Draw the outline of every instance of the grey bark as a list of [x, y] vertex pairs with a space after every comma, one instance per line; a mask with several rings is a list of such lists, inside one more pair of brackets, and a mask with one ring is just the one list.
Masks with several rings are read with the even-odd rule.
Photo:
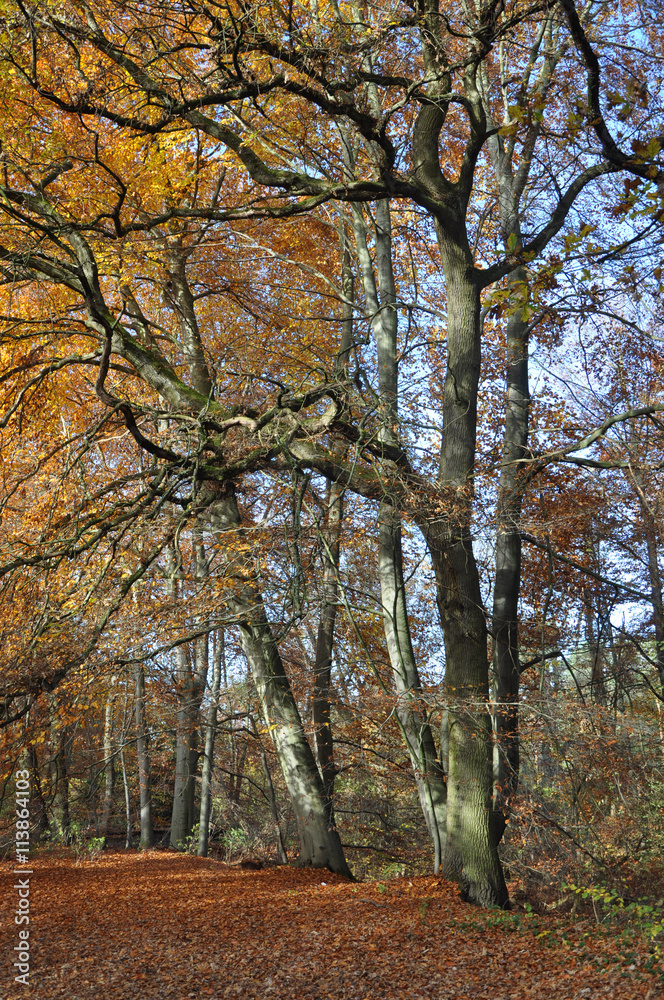
[[[513, 797], [517, 789], [520, 763], [519, 706], [520, 672], [518, 614], [521, 583], [521, 517], [526, 471], [522, 460], [526, 457], [529, 419], [528, 324], [522, 317], [522, 310], [517, 310], [510, 315], [507, 324], [506, 416], [501, 469], [498, 490], [494, 592], [492, 622], [493, 644], [493, 664], [496, 693], [495, 725], [497, 756], [494, 777], [495, 790], [496, 836], [501, 837]], [[523, 288], [527, 276], [520, 267], [510, 277], [508, 287]]]
[[181, 850], [191, 835], [195, 820], [194, 808], [196, 775], [199, 756], [198, 743], [198, 723], [207, 670], [206, 657], [202, 657], [201, 649], [196, 648], [193, 668], [187, 648], [179, 647], [176, 654], [178, 685], [178, 706], [176, 716], [176, 754], [174, 792], [171, 819], [170, 845]]
[[434, 871], [438, 873], [445, 850], [447, 831], [447, 791], [446, 780], [442, 765], [438, 757], [425, 703], [410, 634], [402, 558], [400, 520], [392, 507], [383, 504], [379, 516], [379, 568], [384, 627], [397, 698], [396, 710], [402, 732], [411, 760], [421, 807], [434, 848]]
[[[436, 217], [436, 234], [445, 281], [447, 302], [447, 356], [443, 395], [443, 431], [440, 456], [440, 510], [437, 515], [424, 512], [420, 522], [428, 544], [436, 578], [437, 601], [444, 637], [446, 660], [445, 684], [448, 714], [447, 840], [442, 872], [458, 882], [463, 899], [483, 905], [505, 905], [508, 894], [497, 850], [493, 825], [492, 749], [490, 735], [487, 633], [482, 602], [478, 567], [473, 551], [471, 531], [478, 395], [481, 353], [480, 280], [468, 241], [466, 215], [479, 145], [470, 139], [458, 179], [451, 185], [442, 174], [438, 142], [449, 105], [433, 103], [419, 111], [413, 135], [413, 153], [420, 186], [441, 205]], [[441, 24], [430, 10], [422, 38], [425, 65], [432, 75], [431, 97], [448, 93], [451, 79], [439, 57]], [[477, 89], [477, 76], [474, 64], [464, 72], [464, 89], [474, 137], [485, 133], [486, 118]]]
[[177, 849], [182, 849], [193, 827], [190, 790], [194, 779], [190, 772], [191, 746], [191, 728], [192, 672], [189, 659], [189, 651], [185, 645], [180, 645], [175, 652], [175, 676], [177, 685], [176, 692], [177, 701], [175, 734], [176, 740], [174, 787], [171, 815], [170, 838], [170, 846]]
[[[199, 756], [198, 745], [198, 734], [200, 710], [207, 681], [208, 667], [208, 635], [204, 634], [195, 639], [190, 650], [188, 643], [179, 645], [175, 651], [177, 691], [175, 779], [171, 819], [170, 846], [181, 850], [191, 836], [195, 820], [195, 782]], [[200, 529], [196, 527], [193, 533], [196, 581], [199, 586], [207, 575], [207, 563], [200, 535]], [[175, 571], [171, 577], [170, 588], [173, 596], [177, 598], [177, 583]], [[173, 559], [172, 570], [175, 564]]]
[[648, 558], [648, 569], [651, 591], [651, 599], [655, 632], [655, 642], [656, 646], [655, 659], [662, 691], [662, 695], [664, 699], [664, 601], [661, 575], [659, 567], [659, 555], [658, 536], [648, 512], [644, 512], [646, 542]]
[[135, 700], [134, 704], [139, 783], [140, 837], [140, 848], [145, 849], [152, 848], [154, 840], [152, 806], [151, 775], [151, 764], [149, 752], [149, 737], [146, 714], [145, 677], [143, 662], [137, 662], [134, 668]]
[[445, 684], [449, 715], [448, 744], [449, 766], [447, 786], [447, 839], [442, 873], [458, 882], [464, 899], [483, 905], [505, 905], [507, 892], [497, 851], [493, 826], [492, 749], [490, 734], [487, 633], [482, 602], [478, 567], [473, 550], [470, 526], [476, 438], [476, 417], [480, 359], [480, 288], [474, 274], [469, 246], [461, 238], [451, 239], [448, 228], [438, 227], [438, 239], [446, 282], [448, 308], [447, 363], [443, 400], [443, 433], [440, 462], [441, 493], [447, 508], [440, 518], [428, 517], [422, 525], [432, 558], [436, 578], [438, 606], [444, 635], [446, 662]]
[[221, 679], [222, 652], [225, 639], [222, 629], [217, 634], [213, 658], [212, 681], [210, 693], [210, 701], [205, 730], [205, 744], [201, 777], [198, 856], [206, 857], [208, 853], [209, 829], [211, 805], [211, 788], [219, 695]]
[[57, 699], [55, 695], [49, 695], [50, 748], [51, 752], [49, 764], [53, 822], [50, 824], [53, 831], [65, 844], [69, 843], [71, 838], [69, 800], [68, 747], [68, 735], [65, 727], [59, 721]]
[[103, 836], [107, 835], [113, 808], [113, 800], [115, 784], [115, 763], [113, 751], [113, 714], [115, 697], [116, 693], [114, 687], [116, 678], [112, 676], [110, 688], [106, 701], [104, 713], [104, 729], [103, 742], [104, 764], [104, 794], [100, 832]]
[[[172, 847], [181, 848], [191, 836], [195, 820], [195, 780], [199, 757], [198, 742], [198, 724], [201, 704], [207, 681], [208, 665], [208, 634], [197, 637], [193, 644], [193, 666], [191, 661], [192, 651], [183, 645], [178, 647], [175, 654], [178, 704], [176, 716], [176, 754], [174, 792], [171, 821], [170, 842]], [[187, 254], [180, 235], [173, 234], [165, 239], [165, 261], [169, 280], [165, 289], [165, 296], [176, 316], [180, 327], [180, 339], [192, 386], [203, 397], [212, 398], [213, 382], [204, 352], [195, 306], [195, 300], [187, 275]], [[207, 562], [199, 526], [194, 526], [192, 533], [197, 588], [207, 576]], [[170, 587], [173, 598], [177, 597], [177, 581], [173, 572]]]
[[182, 347], [189, 370], [191, 382], [194, 389], [203, 396], [211, 398], [213, 390], [213, 383], [207, 363], [195, 309], [195, 300], [188, 281], [186, 271], [186, 257], [182, 245], [182, 238], [178, 236], [167, 237], [168, 248], [166, 254], [167, 271], [170, 279], [166, 291], [167, 297], [178, 318], [180, 324]]
[[130, 849], [133, 845], [131, 807], [129, 785], [124, 750], [123, 746], [120, 751], [120, 758], [123, 781], [125, 804], [126, 831], [125, 840], [125, 849]]
[[[311, 748], [306, 737], [297, 705], [267, 618], [253, 561], [241, 554], [234, 557], [234, 571], [236, 586], [228, 591], [226, 602], [239, 625], [241, 645], [250, 667], [266, 723], [270, 728], [297, 822], [300, 847], [300, 863], [314, 867], [325, 867], [352, 878], [344, 856], [339, 834], [333, 822], [331, 802], [327, 795]], [[225, 496], [218, 498], [209, 512], [210, 526], [217, 533], [233, 532], [242, 537], [241, 519], [234, 494], [229, 489]]]
[[338, 484], [328, 481], [325, 521], [322, 531], [323, 544], [322, 603], [316, 641], [314, 671], [313, 716], [317, 758], [321, 771], [326, 795], [332, 799], [338, 769], [335, 763], [333, 738], [331, 724], [331, 684], [334, 632], [338, 599], [338, 581], [341, 525], [343, 517], [343, 488]]
[[633, 432], [628, 435], [626, 443], [630, 456], [628, 478], [636, 492], [643, 521], [643, 532], [646, 544], [648, 576], [650, 585], [651, 601], [655, 634], [655, 661], [664, 700], [664, 592], [659, 563], [659, 553], [662, 542], [661, 521], [657, 500], [648, 496], [642, 469], [644, 443]]

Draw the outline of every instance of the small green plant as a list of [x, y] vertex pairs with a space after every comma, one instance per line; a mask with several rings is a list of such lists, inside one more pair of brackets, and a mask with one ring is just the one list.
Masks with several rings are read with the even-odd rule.
[[508, 931], [518, 931], [521, 926], [520, 914], [509, 911], [497, 909], [486, 912], [485, 925], [488, 928], [499, 928]]
[[407, 869], [407, 864], [400, 862], [391, 862], [384, 864], [380, 870], [381, 877], [388, 878], [402, 877], [406, 875]]
[[93, 860], [98, 857], [103, 850], [106, 844], [106, 837], [93, 837], [88, 840], [86, 847], [87, 853], [90, 859]]
[[[568, 884], [563, 887], [571, 891], [578, 899], [591, 901], [597, 923], [609, 924], [618, 920], [647, 940], [651, 957], [651, 966], [664, 962], [664, 900], [653, 904], [648, 898], [627, 902], [621, 897], [616, 889], [609, 889], [601, 885], [579, 886]], [[623, 935], [623, 938], [627, 944], [630, 935]]]
[[225, 850], [225, 859], [228, 863], [235, 853], [247, 851], [250, 846], [250, 838], [246, 831], [240, 827], [234, 827], [226, 831], [221, 838], [221, 842]]
[[192, 831], [184, 840], [179, 842], [178, 846], [185, 852], [189, 854], [196, 854], [198, 849], [199, 835], [199, 825], [197, 822], [192, 829]]
[[77, 865], [83, 859], [95, 860], [103, 850], [106, 843], [106, 837], [98, 837], [86, 838], [83, 833], [81, 826], [77, 822], [70, 825], [70, 844], [74, 851]]

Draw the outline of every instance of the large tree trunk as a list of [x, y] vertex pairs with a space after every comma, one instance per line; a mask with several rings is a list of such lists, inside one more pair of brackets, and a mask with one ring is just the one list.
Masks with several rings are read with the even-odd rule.
[[[300, 845], [300, 864], [315, 867], [323, 867], [352, 878], [344, 856], [339, 835], [333, 821], [331, 803], [326, 793], [314, 755], [305, 735], [297, 705], [267, 618], [253, 562], [247, 563], [246, 551], [242, 551], [235, 559], [233, 587], [228, 589], [226, 603], [238, 622], [242, 648], [248, 662], [261, 704], [264, 718], [270, 729], [296, 818]], [[229, 491], [225, 497], [216, 500], [210, 512], [211, 528], [219, 532], [232, 531], [242, 536], [241, 520], [234, 494]]]
[[427, 517], [424, 528], [436, 575], [438, 604], [445, 641], [446, 663], [445, 685], [449, 709], [447, 812], [447, 841], [443, 869], [445, 875], [458, 881], [464, 899], [483, 905], [505, 905], [508, 896], [496, 847], [493, 817], [493, 776], [489, 694], [487, 633], [477, 564], [472, 547], [471, 522], [476, 435], [477, 401], [480, 366], [480, 290], [469, 249], [464, 240], [452, 240], [446, 230], [438, 226], [438, 237], [446, 283], [448, 309], [447, 362], [444, 390], [440, 475], [443, 501], [447, 509], [435, 518]]
[[[200, 708], [207, 681], [208, 665], [208, 634], [196, 638], [193, 647], [194, 664], [192, 668], [189, 650], [183, 645], [176, 649], [176, 673], [178, 684], [178, 703], [176, 723], [176, 758], [174, 792], [171, 821], [170, 846], [181, 849], [191, 835], [195, 819], [195, 779], [199, 756], [198, 731]], [[181, 236], [172, 234], [164, 242], [164, 258], [170, 281], [165, 291], [165, 296], [179, 323], [183, 353], [188, 366], [192, 385], [199, 393], [211, 399], [213, 395], [214, 385], [205, 357], [195, 306], [195, 299], [187, 275], [187, 257]], [[207, 577], [208, 567], [199, 526], [195, 526], [192, 535], [197, 587]], [[170, 588], [173, 599], [177, 596], [176, 560], [173, 553], [171, 560], [171, 575]]]
[[461, 525], [451, 529], [433, 524], [427, 528], [427, 538], [437, 578], [438, 601], [444, 633], [446, 660], [445, 684], [448, 713], [447, 839], [443, 870], [445, 876], [458, 882], [464, 899], [482, 905], [505, 905], [507, 892], [497, 852], [493, 818], [491, 725], [488, 707], [489, 695], [487, 638], [477, 569], [469, 533], [462, 533]]

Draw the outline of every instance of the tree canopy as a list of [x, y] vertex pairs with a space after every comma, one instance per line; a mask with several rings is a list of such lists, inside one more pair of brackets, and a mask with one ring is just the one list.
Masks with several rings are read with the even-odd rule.
[[[184, 732], [199, 725], [209, 664], [208, 635], [236, 628], [295, 812], [303, 861], [348, 874], [334, 813], [333, 667], [346, 655], [363, 660], [392, 698], [437, 866], [475, 903], [503, 906], [508, 896], [498, 850], [519, 787], [521, 675], [561, 654], [570, 621], [585, 618], [589, 648], [617, 624], [616, 606], [647, 605], [635, 634], [650, 687], [661, 698], [664, 671], [658, 492], [660, 365], [655, 338], [662, 293], [659, 247], [664, 187], [660, 24], [641, 5], [558, 2], [418, 3], [220, 3], [1, 2], [2, 118], [0, 125], [0, 219], [2, 434], [3, 726], [16, 726], [71, 672], [105, 660], [126, 667], [165, 653], [176, 658], [182, 788], [192, 790], [197, 751]], [[309, 642], [313, 691], [311, 741], [293, 650]], [[445, 720], [438, 736], [424, 672], [434, 660], [443, 665], [439, 686]], [[146, 736], [144, 678], [135, 672], [137, 741]], [[608, 502], [639, 524], [631, 539], [603, 512]], [[640, 577], [626, 565], [635, 546], [644, 565]], [[143, 756], [142, 805], [148, 802], [149, 761]], [[531, 356], [540, 368], [531, 397]]]

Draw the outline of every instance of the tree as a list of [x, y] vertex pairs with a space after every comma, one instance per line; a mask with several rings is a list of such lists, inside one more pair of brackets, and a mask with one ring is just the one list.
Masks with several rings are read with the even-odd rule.
[[[589, 184], [627, 167], [583, 114], [560, 130], [580, 73], [566, 61], [559, 90], [526, 84], [532, 60], [545, 81], [565, 55], [565, 26], [558, 12], [538, 3], [449, 8], [424, 0], [416, 6], [370, 11], [349, 4], [296, 15], [279, 7], [169, 5], [168, 19], [119, 7], [111, 16], [95, 3], [26, 12], [20, 4], [6, 4], [3, 40], [8, 98], [19, 85], [32, 91], [32, 100], [16, 104], [4, 138], [4, 216], [13, 227], [0, 254], [5, 275], [25, 302], [53, 287], [70, 332], [101, 349], [96, 393], [153, 463], [148, 472], [155, 502], [170, 490], [188, 516], [205, 517], [208, 531], [248, 544], [237, 498], [250, 474], [278, 477], [295, 469], [317, 474], [380, 505], [386, 633], [398, 657], [410, 658], [399, 561], [398, 511], [419, 526], [435, 570], [436, 596], [445, 646], [449, 733], [444, 873], [457, 879], [466, 899], [485, 904], [505, 904], [506, 890], [498, 858], [491, 760], [487, 627], [473, 536], [476, 448], [484, 295], [506, 281], [509, 295], [565, 226], [573, 207]], [[355, 221], [361, 206], [374, 205], [376, 260], [388, 230], [392, 201], [412, 213], [414, 229], [436, 242], [445, 303], [444, 376], [432, 365], [441, 445], [434, 474], [413, 448], [399, 401], [399, 302], [384, 282], [379, 316], [372, 320], [375, 349], [356, 344], [357, 372], [351, 375], [291, 359], [276, 373], [265, 354], [253, 370], [267, 387], [257, 402], [230, 390], [228, 374], [214, 375], [215, 323], [205, 344], [187, 271], [201, 271], [220, 232], [244, 234], [256, 218], [269, 243], [275, 221], [350, 202]], [[237, 585], [225, 602], [240, 626], [244, 650], [275, 737], [309, 861], [345, 870], [331, 823], [330, 805], [313, 760], [262, 598], [257, 563], [235, 556]], [[508, 703], [515, 704], [514, 581], [494, 610], [500, 675]], [[499, 180], [503, 250], [493, 248], [478, 190], [487, 142], [493, 145]], [[500, 573], [518, 577], [516, 531], [519, 485], [503, 482], [500, 523], [508, 526], [499, 548], [513, 568]], [[525, 449], [524, 425], [516, 411], [528, 396], [520, 373], [505, 453], [504, 476]], [[172, 348], [165, 344], [154, 289], [161, 282], [180, 331]], [[525, 178], [538, 197], [518, 214], [523, 189], [509, 177], [515, 158], [530, 165]], [[488, 115], [515, 81], [523, 90], [500, 127]], [[524, 307], [509, 333], [517, 370], [524, 368]], [[417, 705], [416, 677], [404, 674], [405, 701]], [[33, 129], [32, 148], [22, 146], [16, 118]], [[127, 263], [141, 260], [133, 287], [124, 291]], [[310, 282], [320, 302], [326, 269], [320, 266]], [[112, 355], [120, 367], [112, 392], [106, 387]], [[58, 120], [64, 143], [54, 148], [49, 121]], [[510, 137], [511, 155], [501, 161], [500, 134]], [[558, 32], [559, 56], [553, 59], [547, 42]], [[146, 240], [160, 255], [158, 262], [143, 252]], [[204, 294], [220, 298], [218, 278]], [[599, 86], [591, 71], [590, 108]], [[378, 275], [388, 279], [390, 266], [382, 260]], [[173, 245], [185, 271], [172, 264]], [[59, 356], [50, 365], [79, 363]]]
[[211, 690], [205, 729], [205, 737], [201, 783], [199, 823], [199, 832], [198, 855], [204, 857], [208, 855], [211, 795], [211, 782], [216, 731], [218, 710], [218, 702], [221, 683], [221, 675], [222, 661], [225, 655], [223, 631], [219, 630], [214, 647]]

